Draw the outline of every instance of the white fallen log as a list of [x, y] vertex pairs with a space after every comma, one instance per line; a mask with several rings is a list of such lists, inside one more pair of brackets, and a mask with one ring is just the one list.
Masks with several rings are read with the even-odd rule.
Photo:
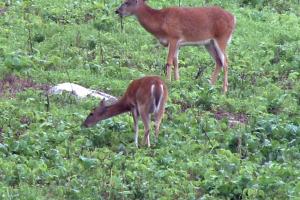
[[62, 94], [65, 90], [65, 92], [69, 92], [79, 98], [86, 98], [91, 96], [94, 97], [102, 99], [104, 99], [107, 101], [116, 101], [117, 99], [117, 98], [111, 95], [107, 94], [103, 92], [98, 91], [89, 89], [84, 87], [77, 84], [71, 83], [63, 83], [52, 87], [48, 90], [49, 95], [50, 94]]

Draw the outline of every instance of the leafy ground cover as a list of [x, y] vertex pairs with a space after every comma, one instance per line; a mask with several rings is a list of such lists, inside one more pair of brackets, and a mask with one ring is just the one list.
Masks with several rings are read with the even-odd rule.
[[[121, 2], [101, 0], [93, 1], [24, 0], [0, 2], [0, 173], [0, 199], [213, 199], [299, 199], [300, 195], [300, 7], [299, 1], [256, 1], [252, 0], [226, 1], [212, 0], [208, 1], [180, 0], [181, 6], [220, 5], [237, 16], [237, 27], [231, 44], [228, 50], [230, 63], [229, 72], [229, 93], [225, 96], [221, 93], [222, 74], [216, 87], [211, 87], [208, 81], [213, 68], [213, 61], [202, 48], [192, 47], [182, 48], [180, 54], [180, 67], [181, 81], [168, 83], [170, 96], [157, 145], [150, 148], [135, 148], [133, 140], [133, 122], [130, 115], [122, 115], [105, 121], [90, 129], [82, 129], [80, 125], [93, 106], [99, 103], [97, 99], [80, 100], [68, 95], [46, 97], [45, 92], [48, 87], [63, 82], [72, 82], [120, 96], [132, 79], [152, 74], [162, 75], [167, 50], [159, 45], [153, 37], [140, 27], [133, 17], [124, 19], [122, 31], [120, 21], [113, 12]], [[179, 1], [152, 0], [148, 3], [157, 8], [178, 5]], [[195, 79], [200, 67], [201, 74]]]

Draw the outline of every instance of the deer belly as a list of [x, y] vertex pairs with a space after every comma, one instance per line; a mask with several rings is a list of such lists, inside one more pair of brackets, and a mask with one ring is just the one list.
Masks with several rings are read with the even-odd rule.
[[211, 39], [208, 39], [206, 40], [192, 41], [180, 40], [179, 43], [180, 46], [192, 46], [201, 45], [205, 45], [209, 43], [210, 43]]

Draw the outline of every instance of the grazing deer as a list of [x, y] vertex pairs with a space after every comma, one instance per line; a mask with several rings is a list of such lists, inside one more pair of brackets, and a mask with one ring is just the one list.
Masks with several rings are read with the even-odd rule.
[[134, 123], [135, 140], [135, 144], [138, 148], [138, 121], [140, 115], [144, 125], [145, 131], [144, 140], [144, 144], [146, 141], [149, 148], [150, 146], [150, 139], [149, 135], [150, 127], [150, 114], [154, 113], [155, 127], [155, 142], [157, 142], [159, 131], [160, 124], [164, 114], [165, 106], [168, 96], [168, 91], [166, 86], [164, 82], [157, 76], [146, 76], [146, 77], [132, 81], [128, 87], [124, 95], [115, 103], [111, 105], [106, 105], [104, 100], [91, 112], [83, 123], [83, 126], [88, 127], [92, 126], [98, 122], [111, 117], [127, 112], [132, 112]]
[[215, 84], [217, 78], [223, 66], [224, 69], [224, 74], [223, 89], [226, 93], [228, 85], [228, 68], [226, 52], [225, 51], [227, 46], [231, 39], [232, 34], [235, 27], [235, 17], [228, 12], [218, 7], [188, 8], [174, 7], [157, 10], [150, 7], [144, 2], [147, 0], [126, 0], [115, 12], [122, 17], [131, 15], [135, 15], [140, 23], [144, 28], [158, 39], [163, 46], [168, 47], [169, 51], [167, 59], [166, 70], [167, 79], [171, 81], [171, 66], [174, 65], [174, 76], [175, 80], [179, 80], [178, 59], [179, 49], [181, 46], [194, 45], [204, 45], [215, 61], [216, 65], [215, 69], [211, 77], [211, 84]]

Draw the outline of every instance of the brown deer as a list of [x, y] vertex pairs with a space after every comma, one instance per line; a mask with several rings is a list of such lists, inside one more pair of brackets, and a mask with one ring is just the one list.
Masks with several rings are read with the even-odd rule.
[[218, 7], [206, 7], [190, 8], [172, 7], [159, 10], [153, 9], [144, 2], [147, 0], [125, 0], [123, 4], [115, 12], [122, 17], [131, 15], [135, 15], [142, 26], [159, 40], [161, 44], [168, 48], [169, 50], [166, 67], [166, 75], [168, 80], [171, 80], [171, 66], [174, 65], [174, 76], [175, 80], [179, 80], [178, 59], [179, 49], [181, 46], [192, 45], [204, 45], [215, 61], [216, 65], [215, 69], [211, 77], [211, 84], [215, 84], [217, 78], [223, 66], [224, 72], [223, 90], [225, 94], [228, 89], [228, 67], [227, 58], [225, 50], [231, 39], [235, 26], [235, 17], [228, 12]]
[[147, 142], [148, 147], [150, 147], [150, 139], [149, 135], [150, 127], [150, 114], [154, 114], [155, 126], [155, 142], [157, 142], [159, 131], [160, 124], [164, 114], [165, 106], [168, 96], [168, 91], [166, 86], [164, 82], [157, 76], [147, 76], [133, 81], [132, 81], [128, 87], [125, 93], [117, 102], [110, 105], [106, 105], [105, 100], [101, 101], [100, 105], [91, 112], [83, 123], [83, 126], [88, 127], [92, 126], [98, 122], [117, 115], [127, 112], [131, 112], [133, 116], [134, 124], [135, 140], [135, 144], [138, 148], [138, 121], [140, 115], [144, 125], [145, 130], [144, 139], [144, 144]]

